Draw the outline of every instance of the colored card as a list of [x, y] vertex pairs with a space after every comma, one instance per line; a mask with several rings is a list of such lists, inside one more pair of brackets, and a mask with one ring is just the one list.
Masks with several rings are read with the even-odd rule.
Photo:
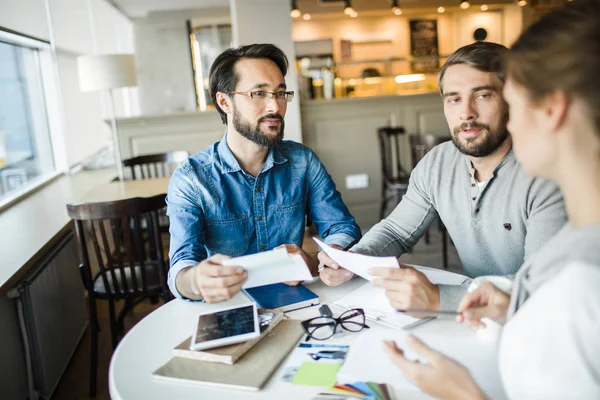
[[351, 386], [359, 390], [369, 396], [371, 396], [377, 399], [381, 398], [378, 394], [378, 393], [373, 390], [366, 382], [353, 382]]
[[380, 385], [376, 383], [370, 382], [366, 382], [367, 384], [373, 391], [377, 393], [379, 399], [384, 399], [384, 396], [380, 388]]
[[304, 362], [300, 367], [293, 378], [292, 383], [301, 385], [316, 386], [332, 387], [335, 385], [337, 373], [342, 365], [335, 363], [326, 363]]

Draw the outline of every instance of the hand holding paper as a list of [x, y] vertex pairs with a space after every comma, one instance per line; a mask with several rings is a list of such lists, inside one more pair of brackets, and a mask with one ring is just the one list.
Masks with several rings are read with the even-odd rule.
[[326, 244], [317, 238], [312, 238], [324, 252], [340, 266], [370, 281], [374, 278], [368, 273], [368, 269], [372, 267], [386, 267], [399, 268], [398, 260], [394, 257], [375, 257], [352, 253], [336, 249]]

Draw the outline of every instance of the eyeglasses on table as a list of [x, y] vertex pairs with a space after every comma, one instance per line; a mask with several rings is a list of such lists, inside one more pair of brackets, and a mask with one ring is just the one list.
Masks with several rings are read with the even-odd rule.
[[301, 322], [302, 327], [307, 335], [306, 339], [307, 341], [311, 338], [317, 340], [325, 340], [331, 338], [335, 333], [339, 325], [345, 330], [352, 332], [358, 332], [366, 328], [369, 329], [369, 326], [365, 322], [365, 314], [362, 308], [356, 308], [345, 311], [337, 318], [326, 316], [315, 317]]

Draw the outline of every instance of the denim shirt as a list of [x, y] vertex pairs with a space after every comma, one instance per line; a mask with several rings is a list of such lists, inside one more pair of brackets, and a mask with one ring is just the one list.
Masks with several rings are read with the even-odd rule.
[[182, 269], [192, 266], [217, 253], [234, 257], [267, 251], [283, 244], [302, 245], [306, 214], [314, 222], [320, 235], [327, 244], [335, 244], [345, 247], [361, 237], [360, 229], [344, 204], [331, 178], [320, 161], [310, 148], [296, 142], [286, 141], [269, 150], [265, 163], [257, 178], [243, 170], [228, 146], [225, 135], [222, 140], [194, 155], [176, 169], [170, 181], [167, 199], [167, 213], [170, 219], [170, 266], [168, 284], [175, 297], [182, 298], [175, 286], [175, 278]]

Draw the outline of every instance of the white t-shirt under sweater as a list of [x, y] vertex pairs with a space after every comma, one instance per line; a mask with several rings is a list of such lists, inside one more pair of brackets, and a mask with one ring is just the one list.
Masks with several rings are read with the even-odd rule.
[[505, 390], [510, 400], [523, 399], [600, 399], [600, 266], [576, 262], [572, 262], [555, 277], [540, 287], [505, 325], [501, 337], [499, 358], [500, 370]]

